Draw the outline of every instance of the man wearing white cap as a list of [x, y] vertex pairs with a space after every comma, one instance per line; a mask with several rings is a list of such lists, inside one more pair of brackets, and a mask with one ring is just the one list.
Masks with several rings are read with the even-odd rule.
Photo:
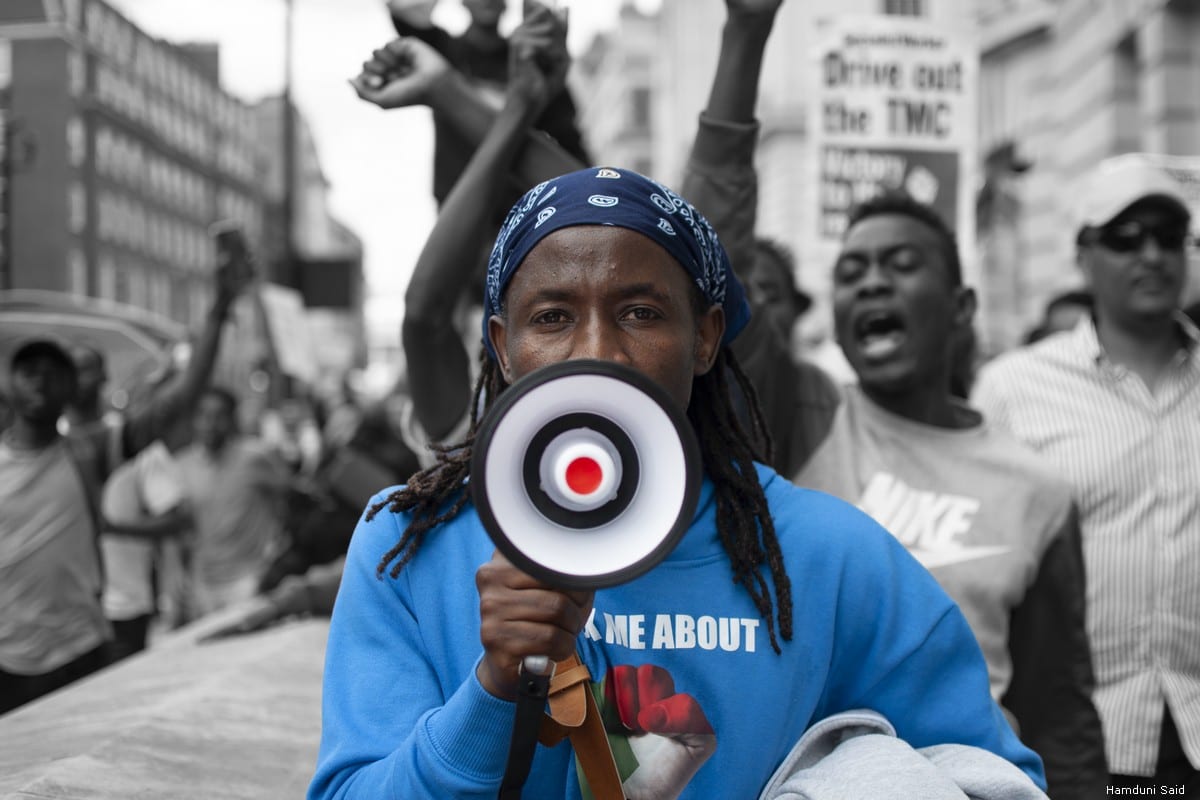
[[1080, 511], [1088, 586], [1088, 627], [1096, 676], [1095, 700], [1104, 728], [1113, 788], [1134, 787], [1191, 797], [1200, 794], [1200, 592], [1200, 332], [1178, 309], [1186, 280], [1190, 214], [1179, 186], [1149, 159], [1133, 154], [1110, 158], [1097, 166], [1079, 199], [1076, 259], [1095, 297], [1095, 310], [1073, 329], [999, 358], [981, 370], [972, 400], [993, 423], [1007, 428], [1045, 455], [1072, 484]]

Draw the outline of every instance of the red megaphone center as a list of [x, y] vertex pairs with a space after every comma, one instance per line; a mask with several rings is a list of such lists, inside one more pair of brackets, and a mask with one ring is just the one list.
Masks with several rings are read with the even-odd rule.
[[565, 471], [565, 481], [570, 490], [580, 495], [589, 495], [596, 491], [602, 484], [604, 476], [602, 467], [595, 459], [585, 456], [573, 458], [568, 464]]

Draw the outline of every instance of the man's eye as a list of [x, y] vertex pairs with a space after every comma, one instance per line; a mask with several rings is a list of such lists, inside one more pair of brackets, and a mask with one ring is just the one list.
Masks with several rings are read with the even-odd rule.
[[567, 321], [567, 317], [562, 311], [556, 310], [549, 310], [538, 313], [533, 320], [534, 324], [552, 325], [561, 324]]
[[855, 281], [865, 272], [866, 264], [864, 260], [856, 258], [841, 258], [835, 263], [834, 272], [834, 279], [841, 283], [847, 283]]
[[920, 267], [922, 263], [920, 255], [912, 251], [904, 250], [898, 252], [890, 257], [887, 261], [887, 266], [902, 272], [910, 272]]
[[626, 319], [632, 319], [638, 321], [652, 321], [661, 318], [661, 314], [653, 308], [642, 306], [638, 306], [627, 310], [624, 315]]

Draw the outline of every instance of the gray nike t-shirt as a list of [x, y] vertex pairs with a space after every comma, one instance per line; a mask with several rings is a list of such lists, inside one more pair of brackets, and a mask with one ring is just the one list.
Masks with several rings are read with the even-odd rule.
[[925, 566], [960, 607], [976, 635], [988, 664], [993, 698], [1002, 698], [1013, 672], [1007, 638], [1011, 614], [1036, 578], [1043, 554], [1069, 518], [1071, 504], [1068, 486], [1049, 472], [1038, 456], [1012, 437], [984, 423], [968, 429], [946, 429], [923, 424], [889, 413], [866, 398], [858, 387], [848, 386], [827, 435], [792, 481], [799, 485], [819, 489], [856, 504], [891, 532]]

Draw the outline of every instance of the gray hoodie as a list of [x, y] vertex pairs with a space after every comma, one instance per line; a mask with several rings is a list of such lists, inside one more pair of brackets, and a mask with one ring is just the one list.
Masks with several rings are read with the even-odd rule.
[[989, 751], [965, 745], [947, 744], [915, 749], [896, 736], [895, 730], [885, 717], [871, 710], [853, 710], [833, 715], [813, 725], [801, 738], [766, 785], [758, 800], [981, 800], [1047, 800], [1047, 796], [1020, 769]]

